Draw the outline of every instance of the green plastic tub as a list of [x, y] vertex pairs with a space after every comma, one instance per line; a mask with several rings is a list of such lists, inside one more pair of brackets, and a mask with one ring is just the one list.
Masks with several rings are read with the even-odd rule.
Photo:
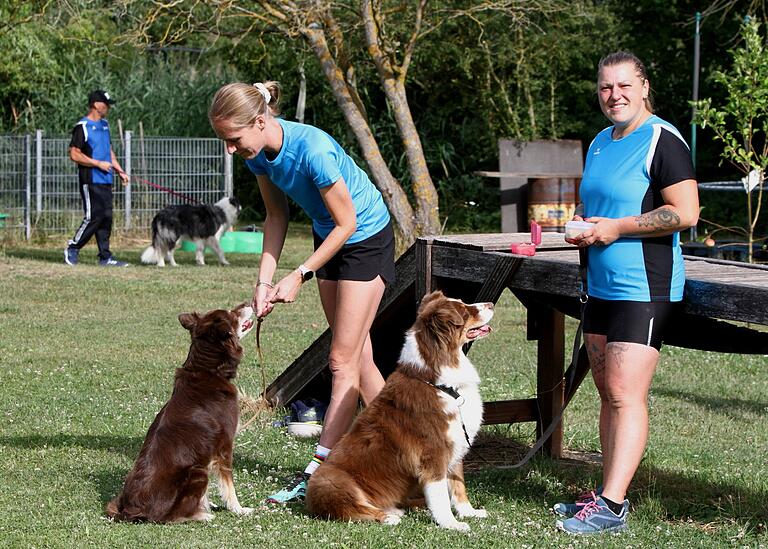
[[[239, 231], [229, 231], [224, 234], [220, 241], [221, 250], [225, 253], [248, 253], [257, 254], [262, 252], [263, 236], [263, 232]], [[181, 249], [184, 251], [194, 252], [196, 248], [194, 243], [187, 241], [182, 241]], [[206, 247], [206, 251], [213, 252], [210, 248]]]

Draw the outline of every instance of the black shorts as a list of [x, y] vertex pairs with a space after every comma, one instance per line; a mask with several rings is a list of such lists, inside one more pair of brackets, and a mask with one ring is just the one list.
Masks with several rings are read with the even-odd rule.
[[661, 349], [664, 330], [681, 302], [654, 302], [614, 301], [604, 300], [590, 296], [586, 304], [583, 315], [583, 333], [588, 334], [606, 335], [608, 343], [615, 342], [637, 343]]
[[[327, 280], [339, 280], [370, 281], [380, 275], [386, 284], [392, 284], [395, 280], [395, 265], [394, 261], [395, 241], [391, 221], [384, 229], [372, 236], [356, 243], [344, 245], [325, 265], [316, 271], [317, 278]], [[315, 250], [322, 244], [323, 239], [313, 231]]]

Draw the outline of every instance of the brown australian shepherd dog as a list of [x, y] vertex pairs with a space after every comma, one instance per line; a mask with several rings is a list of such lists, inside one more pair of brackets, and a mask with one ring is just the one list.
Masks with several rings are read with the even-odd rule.
[[459, 300], [446, 298], [441, 292], [433, 292], [422, 300], [414, 325], [408, 330], [397, 368], [388, 378], [382, 391], [358, 417], [348, 433], [335, 445], [326, 462], [310, 477], [306, 500], [308, 510], [316, 516], [342, 520], [371, 520], [389, 524], [399, 524], [404, 508], [412, 505], [413, 499], [423, 494], [425, 503], [439, 527], [468, 531], [470, 526], [454, 517], [451, 506], [459, 518], [487, 516], [485, 510], [473, 508], [468, 499], [464, 484], [462, 461], [483, 420], [478, 373], [461, 349], [463, 344], [487, 335], [491, 330], [487, 324], [493, 315], [493, 303], [465, 304]]
[[228, 509], [237, 514], [249, 514], [253, 509], [241, 507], [235, 491], [232, 474], [233, 443], [239, 419], [238, 390], [232, 382], [244, 351], [239, 341], [253, 328], [253, 309], [243, 304], [232, 310], [215, 310], [202, 315], [195, 313], [179, 315], [179, 321], [191, 334], [191, 344], [186, 362], [176, 372], [172, 396], [155, 418], [149, 429], [138, 457], [126, 479], [121, 493], [107, 504], [106, 515], [116, 520], [166, 523], [193, 520], [207, 521], [213, 518], [207, 492], [210, 472], [214, 472], [218, 478], [219, 493]]

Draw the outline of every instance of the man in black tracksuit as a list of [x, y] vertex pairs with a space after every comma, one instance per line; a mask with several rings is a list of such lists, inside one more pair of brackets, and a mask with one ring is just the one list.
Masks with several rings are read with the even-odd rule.
[[109, 126], [106, 117], [113, 101], [107, 92], [97, 89], [89, 95], [89, 113], [74, 126], [69, 150], [70, 157], [78, 166], [80, 192], [83, 202], [84, 218], [73, 238], [69, 241], [64, 253], [65, 261], [68, 265], [77, 265], [79, 256], [79, 251], [95, 234], [99, 253], [99, 264], [103, 266], [114, 266], [123, 267], [129, 264], [114, 258], [109, 249], [109, 241], [112, 225], [112, 194], [113, 168], [119, 174], [125, 186], [128, 182], [128, 177], [122, 169], [111, 147]]

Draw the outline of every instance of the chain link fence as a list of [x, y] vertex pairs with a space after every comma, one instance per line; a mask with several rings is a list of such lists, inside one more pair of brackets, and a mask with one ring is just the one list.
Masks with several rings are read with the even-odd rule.
[[[210, 138], [137, 137], [129, 130], [112, 141], [112, 147], [123, 168], [131, 177], [131, 185], [123, 186], [118, 176], [114, 183], [113, 230], [125, 229], [148, 230], [155, 212], [168, 205], [189, 202], [212, 203], [232, 194], [232, 159], [219, 139]], [[0, 135], [0, 230], [30, 239], [33, 234], [67, 233], [75, 230], [82, 220], [83, 212], [78, 186], [77, 165], [69, 159], [69, 137], [46, 136], [39, 130], [33, 135]]]

